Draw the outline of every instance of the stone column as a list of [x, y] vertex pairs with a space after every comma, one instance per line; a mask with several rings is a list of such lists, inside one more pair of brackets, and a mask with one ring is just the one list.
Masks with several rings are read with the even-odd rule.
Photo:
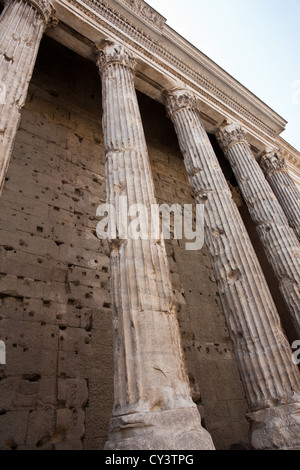
[[2, 190], [20, 118], [20, 112], [25, 102], [29, 83], [35, 63], [37, 54], [42, 36], [48, 21], [52, 12], [52, 7], [49, 0], [6, 0], [4, 9], [0, 17], [0, 195]]
[[286, 217], [277, 199], [265, 178], [261, 169], [252, 152], [243, 129], [238, 124], [225, 124], [217, 131], [217, 137], [230, 163], [252, 218], [256, 226], [257, 231], [264, 248], [265, 252], [279, 282], [279, 286], [291, 315], [297, 334], [300, 339], [300, 245], [294, 232], [289, 225]]
[[194, 96], [190, 91], [176, 88], [166, 93], [166, 103], [169, 114], [175, 126], [191, 186], [196, 196], [196, 202], [205, 205], [205, 240], [211, 256], [214, 271], [230, 335], [232, 340], [249, 409], [248, 418], [251, 422], [251, 442], [255, 449], [276, 449], [300, 448], [300, 425], [299, 421], [300, 403], [300, 378], [298, 369], [292, 363], [292, 352], [281, 327], [280, 320], [259, 263], [236, 205], [233, 201], [228, 186], [201, 120]]
[[293, 180], [289, 174], [285, 159], [280, 149], [264, 152], [260, 161], [260, 165], [263, 171], [287, 218], [290, 226], [293, 228], [299, 241], [300, 241], [300, 192]]
[[[122, 239], [117, 236], [111, 240], [111, 261], [115, 375], [114, 386], [114, 407], [106, 449], [214, 449], [210, 435], [201, 426], [201, 420], [196, 405], [192, 402], [184, 359], [169, 273], [167, 257], [163, 239], [153, 240], [149, 236], [144, 239]], [[106, 164], [107, 202], [119, 210], [122, 195], [128, 207], [137, 204], [145, 206], [149, 216], [151, 205], [155, 204], [154, 187], [142, 124], [134, 84], [134, 60], [123, 46], [109, 43], [99, 52], [98, 65], [102, 77], [103, 103], [103, 129], [105, 142]]]

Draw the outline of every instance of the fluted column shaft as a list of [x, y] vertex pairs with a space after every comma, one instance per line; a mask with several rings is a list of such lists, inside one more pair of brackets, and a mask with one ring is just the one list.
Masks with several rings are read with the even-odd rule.
[[278, 200], [288, 220], [289, 224], [294, 230], [299, 241], [300, 241], [300, 192], [295, 183], [289, 174], [285, 160], [279, 148], [278, 150], [264, 152], [260, 161], [260, 165], [265, 175], [265, 176]]
[[240, 126], [235, 124], [223, 125], [218, 131], [217, 137], [230, 163], [244, 198], [269, 261], [279, 282], [280, 289], [290, 313], [299, 338], [300, 338], [300, 245], [293, 230], [289, 225], [286, 217], [279, 203], [252, 152], [249, 144], [246, 139], [246, 134]]
[[35, 63], [38, 50], [43, 33], [52, 11], [50, 0], [6, 0], [4, 9], [0, 17], [0, 87], [1, 91], [0, 110], [0, 195], [2, 190], [19, 122], [21, 109], [25, 102], [29, 83]]
[[[192, 402], [181, 343], [164, 241], [148, 239], [143, 240], [123, 239], [117, 237], [111, 241], [111, 259], [115, 376], [115, 404], [106, 449], [189, 449], [191, 444], [197, 449], [212, 449], [213, 445], [209, 434], [202, 428], [197, 406]], [[103, 98], [103, 129], [105, 142], [106, 164], [107, 202], [119, 210], [120, 196], [127, 198], [128, 207], [136, 204], [143, 204], [149, 213], [151, 204], [155, 204], [154, 187], [143, 129], [133, 79], [134, 60], [123, 46], [108, 43], [100, 53], [98, 63], [102, 78]]]
[[195, 194], [197, 203], [205, 204], [205, 238], [210, 254], [230, 334], [233, 342], [242, 381], [250, 412], [248, 416], [252, 423], [251, 434], [252, 443], [255, 448], [296, 448], [300, 446], [300, 435], [295, 434], [293, 426], [297, 426], [296, 414], [300, 411], [299, 395], [300, 379], [298, 369], [292, 364], [290, 347], [283, 333], [278, 314], [255, 253], [237, 208], [232, 199], [230, 191], [200, 118], [195, 99], [189, 90], [175, 89], [166, 93], [166, 104], [177, 133], [191, 187]]

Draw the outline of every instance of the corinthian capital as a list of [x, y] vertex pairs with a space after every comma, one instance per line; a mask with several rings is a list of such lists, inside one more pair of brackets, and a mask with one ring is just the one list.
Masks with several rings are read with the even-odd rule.
[[275, 149], [271, 151], [265, 151], [262, 155], [260, 162], [260, 165], [263, 171], [266, 175], [267, 177], [270, 176], [275, 173], [284, 171], [288, 171], [285, 159], [280, 149]]
[[54, 9], [52, 3], [48, 0], [25, 0], [25, 1], [33, 6], [38, 11], [45, 22], [47, 24], [51, 16], [54, 12]]
[[227, 121], [224, 125], [223, 123], [216, 133], [216, 136], [224, 152], [227, 153], [230, 148], [234, 145], [241, 142], [249, 146], [244, 129], [240, 125], [236, 123], [227, 123]]
[[167, 110], [171, 118], [174, 113], [175, 113], [181, 109], [188, 108], [197, 109], [197, 105], [195, 95], [190, 91], [184, 88], [175, 88], [164, 92]]
[[108, 42], [99, 52], [97, 63], [98, 67], [101, 72], [109, 65], [116, 63], [124, 66], [134, 70], [136, 64], [135, 60], [131, 54], [123, 45], [115, 43]]

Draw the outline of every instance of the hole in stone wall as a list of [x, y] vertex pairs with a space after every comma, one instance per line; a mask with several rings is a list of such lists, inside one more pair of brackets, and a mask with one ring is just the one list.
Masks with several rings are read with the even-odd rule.
[[16, 450], [18, 448], [18, 444], [12, 439], [13, 440], [9, 440], [5, 442], [5, 446], [11, 449], [12, 450]]
[[60, 93], [58, 91], [54, 90], [48, 90], [48, 92], [51, 96], [56, 97], [58, 97]]
[[25, 374], [22, 376], [23, 380], [25, 380], [31, 382], [38, 382], [41, 378], [42, 377], [38, 374], [32, 373], [34, 374]]
[[4, 245], [3, 247], [5, 251], [11, 251], [15, 249], [13, 247], [8, 245]]

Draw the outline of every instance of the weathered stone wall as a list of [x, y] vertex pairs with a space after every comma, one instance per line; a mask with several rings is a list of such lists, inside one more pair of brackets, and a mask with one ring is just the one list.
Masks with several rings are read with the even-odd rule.
[[[0, 338], [7, 344], [7, 364], [0, 367], [0, 448], [37, 449], [81, 449], [102, 448], [106, 440], [113, 402], [113, 369], [108, 246], [96, 237], [96, 209], [105, 199], [104, 154], [101, 126], [101, 84], [96, 67], [45, 37], [42, 44], [17, 137], [0, 204], [1, 219], [0, 234], [1, 259], [0, 264]], [[226, 449], [241, 442], [247, 443], [248, 425], [244, 417], [246, 405], [234, 355], [220, 304], [208, 254], [205, 248], [198, 252], [186, 252], [183, 242], [172, 240], [167, 243], [171, 276], [176, 299], [184, 349], [194, 399], [199, 407], [204, 425], [211, 434], [217, 448]], [[172, 124], [167, 120], [164, 107], [138, 93], [149, 150], [158, 203], [194, 203]]]
[[95, 236], [97, 206], [105, 200], [104, 157], [101, 127], [101, 87], [94, 64], [83, 63], [68, 51], [60, 47], [50, 50], [46, 39], [42, 46], [28, 96], [1, 200], [1, 336], [7, 344], [7, 365], [1, 368], [1, 447], [36, 448], [82, 448], [84, 438], [86, 447], [102, 447], [105, 441], [112, 405], [112, 378], [113, 372], [108, 247]]

